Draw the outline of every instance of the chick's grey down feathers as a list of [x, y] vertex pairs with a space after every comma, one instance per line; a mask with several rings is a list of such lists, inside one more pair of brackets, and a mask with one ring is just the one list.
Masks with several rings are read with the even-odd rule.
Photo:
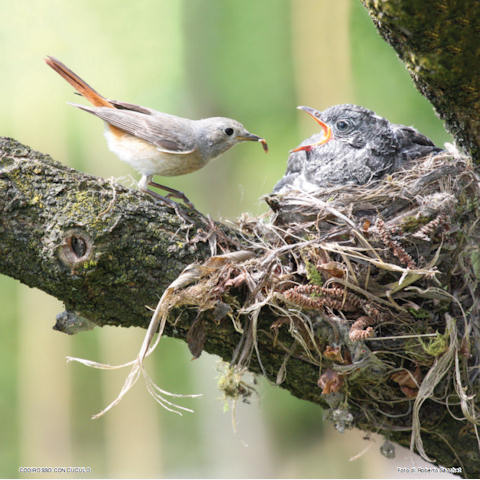
[[[353, 184], [364, 184], [396, 170], [408, 161], [441, 151], [430, 139], [411, 127], [392, 123], [364, 107], [348, 104], [343, 104], [330, 107], [323, 112], [315, 111], [314, 116], [332, 128], [332, 139], [323, 144], [313, 146], [312, 150], [292, 152], [289, 157], [285, 174], [274, 188], [274, 193], [296, 190], [311, 192], [330, 185]], [[322, 140], [324, 134], [318, 133], [304, 140], [300, 145], [312, 145]]]

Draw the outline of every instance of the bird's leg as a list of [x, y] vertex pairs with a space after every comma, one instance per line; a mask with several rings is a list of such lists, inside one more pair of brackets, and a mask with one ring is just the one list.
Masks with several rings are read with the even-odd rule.
[[144, 191], [157, 200], [158, 200], [173, 208], [178, 217], [179, 217], [185, 222], [189, 224], [192, 224], [192, 222], [180, 208], [179, 204], [169, 198], [163, 196], [151, 190], [148, 189], [144, 190]]
[[149, 189], [148, 190], [148, 185], [152, 185], [157, 186], [157, 184], [151, 181], [151, 176], [143, 175], [138, 183], [139, 190], [140, 190], [148, 194], [154, 198], [173, 208], [177, 215], [188, 224], [192, 224], [192, 222], [180, 209], [178, 203], [174, 201], [167, 197], [161, 195]]
[[171, 198], [171, 197], [180, 199], [181, 200], [188, 206], [193, 209], [195, 209], [193, 205], [183, 192], [181, 192], [170, 187], [165, 186], [149, 180], [148, 185], [164, 190], [168, 192], [167, 198]]

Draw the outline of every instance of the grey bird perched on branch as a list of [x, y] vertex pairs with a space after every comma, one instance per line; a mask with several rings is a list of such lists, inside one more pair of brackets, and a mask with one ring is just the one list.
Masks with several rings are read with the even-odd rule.
[[[265, 152], [269, 150], [264, 139], [247, 131], [244, 126], [231, 118], [217, 117], [193, 120], [164, 113], [142, 106], [107, 99], [98, 93], [76, 74], [61, 62], [50, 56], [45, 59], [47, 64], [68, 82], [83, 96], [92, 103], [94, 107], [71, 104], [102, 119], [105, 124], [105, 134], [110, 150], [141, 173], [142, 177], [138, 183], [139, 189], [177, 209], [176, 204], [169, 197], [179, 198], [192, 207], [191, 203], [183, 193], [152, 181], [153, 175], [174, 176], [186, 174], [197, 170], [238, 143], [245, 141], [253, 141], [261, 143]], [[166, 197], [148, 189], [150, 185], [169, 192]]]
[[291, 151], [285, 175], [274, 187], [273, 193], [280, 193], [290, 190], [310, 192], [332, 185], [351, 184], [364, 184], [396, 170], [408, 161], [442, 151], [430, 139], [411, 127], [392, 123], [364, 107], [348, 104], [343, 104], [330, 107], [322, 112], [310, 107], [303, 106], [297, 107], [310, 115], [321, 126], [321, 132], [316, 134], [305, 140], [296, 148]]

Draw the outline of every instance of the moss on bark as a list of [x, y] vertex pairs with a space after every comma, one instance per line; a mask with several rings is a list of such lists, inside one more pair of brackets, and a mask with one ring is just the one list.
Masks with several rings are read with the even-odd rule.
[[480, 3], [475, 0], [464, 0], [456, 2], [448, 2], [444, 0], [392, 0], [386, 1], [362, 0], [378, 30], [384, 39], [393, 47], [408, 70], [417, 87], [431, 103], [460, 147], [470, 154], [476, 163], [480, 162], [480, 78], [478, 74], [478, 60], [480, 56]]

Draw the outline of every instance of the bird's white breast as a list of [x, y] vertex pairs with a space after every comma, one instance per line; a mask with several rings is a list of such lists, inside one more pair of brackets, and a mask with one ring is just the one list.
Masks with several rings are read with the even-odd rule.
[[109, 149], [123, 161], [130, 165], [143, 175], [177, 176], [189, 173], [197, 170], [204, 166], [209, 160], [204, 160], [197, 151], [187, 154], [181, 154], [169, 153], [162, 151], [154, 145], [144, 140], [129, 134], [125, 134], [122, 136], [117, 136], [107, 127], [105, 130], [105, 135]]

